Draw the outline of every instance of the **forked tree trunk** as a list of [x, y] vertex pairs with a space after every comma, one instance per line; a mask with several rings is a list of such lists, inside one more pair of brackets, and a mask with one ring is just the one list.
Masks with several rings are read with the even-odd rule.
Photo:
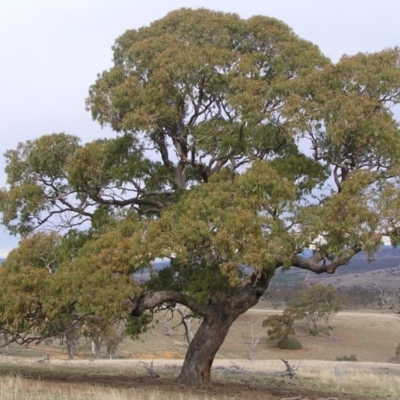
[[187, 294], [168, 290], [151, 293], [146, 293], [136, 298], [130, 299], [131, 305], [130, 314], [135, 317], [141, 316], [145, 310], [153, 308], [167, 302], [184, 305], [195, 311], [204, 318], [189, 346], [178, 381], [186, 386], [208, 386], [211, 382], [211, 368], [216, 354], [223, 342], [233, 322], [242, 314], [257, 303], [267, 287], [274, 273], [265, 271], [259, 273], [248, 276], [241, 286], [232, 290], [230, 294], [218, 293], [204, 303], [189, 299]]
[[178, 381], [183, 384], [189, 386], [208, 386], [211, 381], [211, 368], [216, 354], [223, 342], [232, 324], [238, 315], [217, 315], [219, 314], [204, 318], [194, 337], [189, 346]]
[[222, 301], [214, 301], [214, 304], [210, 304], [207, 312], [203, 313], [203, 320], [188, 348], [182, 369], [178, 379], [179, 382], [187, 386], [209, 386], [211, 382], [211, 370], [213, 362], [217, 352], [224, 341], [229, 330], [233, 322], [242, 314], [257, 303], [268, 286], [271, 276], [264, 275], [261, 279], [254, 281], [249, 280], [249, 284], [236, 290], [232, 295]]

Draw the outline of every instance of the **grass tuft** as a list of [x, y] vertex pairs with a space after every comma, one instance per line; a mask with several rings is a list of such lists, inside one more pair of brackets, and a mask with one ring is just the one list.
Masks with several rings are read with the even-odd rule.
[[336, 361], [344, 361], [357, 362], [358, 360], [355, 354], [351, 354], [350, 356], [345, 355], [343, 356], [338, 356], [336, 357]]

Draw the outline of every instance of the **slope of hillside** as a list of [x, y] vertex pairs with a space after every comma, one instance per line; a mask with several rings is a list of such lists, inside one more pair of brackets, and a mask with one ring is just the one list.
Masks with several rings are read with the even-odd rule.
[[345, 286], [349, 287], [353, 286], [370, 287], [375, 284], [383, 288], [395, 288], [400, 286], [400, 249], [389, 246], [382, 246], [375, 255], [373, 260], [369, 261], [366, 255], [362, 253], [355, 256], [349, 265], [340, 267], [333, 275], [323, 274], [319, 275], [307, 273], [305, 278], [305, 282], [310, 284], [317, 283], [331, 284], [337, 287]]

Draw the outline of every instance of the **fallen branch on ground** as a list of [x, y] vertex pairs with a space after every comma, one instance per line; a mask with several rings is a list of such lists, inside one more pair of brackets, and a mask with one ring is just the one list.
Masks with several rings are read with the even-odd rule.
[[300, 394], [299, 396], [288, 398], [282, 398], [279, 400], [307, 400], [306, 398], [302, 398], [302, 397]]
[[281, 359], [284, 363], [286, 367], [286, 371], [254, 371], [248, 370], [233, 363], [230, 367], [217, 367], [213, 368], [213, 371], [218, 372], [224, 373], [245, 374], [255, 374], [272, 376], [283, 377], [288, 376], [292, 378], [296, 377], [298, 368], [300, 364], [296, 367], [290, 365], [288, 361]]
[[139, 362], [143, 364], [144, 368], [148, 371], [149, 375], [153, 378], [159, 378], [159, 376], [158, 374], [154, 372], [153, 365], [153, 360], [150, 365], [149, 367], [148, 364], [142, 361]]
[[46, 364], [50, 363], [50, 358], [49, 354], [45, 354], [47, 355], [42, 359], [38, 360], [37, 363], [41, 363]]

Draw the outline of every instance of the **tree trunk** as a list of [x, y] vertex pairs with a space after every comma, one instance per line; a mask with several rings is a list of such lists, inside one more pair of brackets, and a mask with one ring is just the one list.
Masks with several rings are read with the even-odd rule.
[[186, 386], [206, 386], [210, 385], [211, 368], [216, 354], [223, 342], [233, 322], [242, 314], [257, 303], [267, 288], [270, 280], [273, 275], [273, 271], [263, 271], [246, 276], [240, 286], [232, 289], [228, 293], [218, 292], [214, 296], [210, 296], [206, 302], [201, 302], [191, 298], [185, 293], [172, 291], [162, 291], [145, 293], [129, 301], [130, 313], [133, 317], [141, 316], [147, 309], [152, 309], [164, 303], [172, 303], [185, 305], [194, 311], [204, 319], [189, 346], [178, 381]]
[[95, 359], [100, 359], [101, 357], [101, 340], [98, 338], [94, 338], [96, 339], [92, 339], [92, 354], [93, 354]]
[[66, 345], [67, 349], [68, 359], [71, 360], [73, 359], [73, 342], [70, 336], [67, 333], [66, 338]]
[[208, 386], [211, 382], [211, 367], [217, 352], [224, 341], [230, 327], [238, 315], [231, 315], [217, 314], [210, 317], [204, 318], [192, 341], [189, 346], [181, 372], [178, 378], [179, 382], [188, 386]]
[[9, 353], [9, 338], [8, 333], [4, 333], [5, 347], [5, 353]]
[[189, 345], [193, 340], [194, 337], [192, 327], [192, 322], [193, 318], [191, 317], [190, 317], [183, 320], [183, 323], [185, 327], [186, 334], [186, 338]]
[[272, 275], [265, 274], [257, 278], [254, 276], [249, 280], [247, 285], [237, 289], [223, 300], [216, 298], [207, 305], [208, 309], [203, 311], [203, 320], [188, 348], [182, 369], [178, 379], [179, 382], [188, 386], [209, 386], [211, 382], [211, 368], [216, 354], [225, 339], [230, 327], [235, 320], [242, 314], [257, 303], [267, 287]]
[[334, 326], [328, 325], [329, 332], [329, 336], [331, 340], [335, 339], [335, 336], [333, 334], [333, 327]]

